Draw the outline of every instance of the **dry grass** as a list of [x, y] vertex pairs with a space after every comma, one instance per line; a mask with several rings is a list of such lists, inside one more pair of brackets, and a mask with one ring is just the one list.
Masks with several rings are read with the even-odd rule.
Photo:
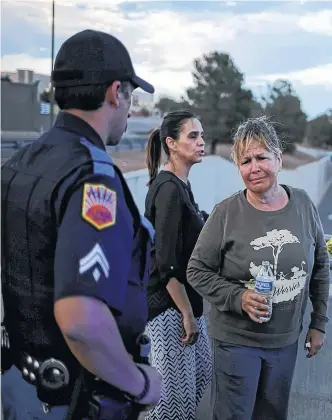
[[[145, 153], [140, 151], [119, 151], [112, 153], [112, 157], [115, 163], [124, 173], [137, 170], [146, 168], [145, 157]], [[318, 159], [299, 151], [297, 151], [292, 155], [285, 154], [283, 157], [283, 168], [288, 169], [295, 169], [299, 166], [307, 164], [318, 160]], [[217, 154], [218, 155], [228, 160], [230, 160], [231, 145], [225, 144], [217, 146]]]
[[145, 157], [145, 152], [139, 151], [120, 151], [116, 152], [112, 152], [112, 158], [114, 162], [119, 168], [124, 173], [146, 168]]
[[[145, 152], [141, 151], [129, 151], [127, 150], [125, 151], [112, 152], [112, 157], [115, 163], [122, 171], [124, 173], [146, 168], [145, 157]], [[285, 154], [283, 157], [283, 167], [286, 169], [295, 169], [299, 166], [316, 161], [319, 160], [318, 159], [297, 150], [293, 155], [289, 155]], [[225, 145], [218, 145], [216, 154], [228, 160], [230, 160], [231, 145], [223, 144]], [[1, 161], [1, 165], [8, 159], [2, 157]]]
[[293, 155], [284, 154], [283, 159], [283, 167], [286, 169], [295, 169], [299, 166], [314, 162], [319, 160], [319, 158], [316, 158], [305, 153], [297, 150]]

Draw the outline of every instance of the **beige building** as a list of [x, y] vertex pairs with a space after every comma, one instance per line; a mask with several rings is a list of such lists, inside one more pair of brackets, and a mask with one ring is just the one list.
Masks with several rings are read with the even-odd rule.
[[14, 72], [6, 71], [5, 70], [1, 71], [1, 77], [8, 75], [12, 82], [17, 83], [32, 84], [39, 81], [38, 88], [38, 95], [44, 90], [49, 87], [50, 83], [50, 76], [48, 75], [36, 73], [32, 70], [26, 69], [18, 69]]

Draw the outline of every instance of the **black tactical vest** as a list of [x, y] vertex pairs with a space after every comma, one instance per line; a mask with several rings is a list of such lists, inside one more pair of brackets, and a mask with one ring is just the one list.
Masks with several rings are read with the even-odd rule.
[[2, 286], [5, 317], [4, 321], [9, 335], [12, 351], [18, 353], [24, 351], [42, 359], [54, 357], [77, 366], [77, 362], [68, 348], [53, 315], [53, 291], [54, 287], [53, 268], [57, 234], [65, 210], [66, 200], [62, 202], [60, 208], [55, 208], [54, 203], [60, 188], [65, 180], [79, 172], [80, 167], [89, 165], [97, 171], [107, 167], [109, 171], [115, 171], [122, 182], [126, 202], [133, 218], [136, 246], [133, 250], [132, 265], [125, 308], [121, 317], [116, 318], [125, 346], [130, 353], [135, 352], [137, 336], [144, 331], [147, 318], [146, 287], [148, 279], [150, 240], [153, 235], [153, 230], [145, 219], [141, 217], [126, 183], [120, 171], [115, 167], [107, 153], [86, 140], [72, 133], [66, 133], [66, 138], [56, 141], [47, 133], [31, 145], [22, 149], [2, 167]]

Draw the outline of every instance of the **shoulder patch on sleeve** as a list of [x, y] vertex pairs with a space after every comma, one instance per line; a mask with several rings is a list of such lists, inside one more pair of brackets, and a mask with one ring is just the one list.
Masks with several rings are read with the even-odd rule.
[[116, 223], [117, 199], [116, 191], [109, 188], [102, 184], [95, 184], [85, 183], [84, 188], [82, 204], [82, 218], [99, 230], [112, 226]]

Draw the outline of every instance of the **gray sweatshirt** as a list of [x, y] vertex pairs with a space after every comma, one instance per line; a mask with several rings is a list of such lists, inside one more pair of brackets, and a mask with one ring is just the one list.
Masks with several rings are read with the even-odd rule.
[[[187, 276], [189, 284], [211, 304], [210, 319], [210, 332], [214, 338], [228, 343], [266, 348], [275, 348], [287, 346], [295, 342], [298, 338], [302, 329], [302, 322], [309, 295], [313, 306], [310, 328], [315, 328], [325, 332], [327, 308], [329, 293], [329, 260], [322, 227], [317, 210], [305, 191], [287, 186], [283, 186], [289, 194], [289, 202], [284, 208], [276, 211], [260, 211], [249, 204], [243, 191], [237, 193], [216, 205], [202, 230], [188, 265]], [[254, 279], [263, 261], [269, 261], [276, 277], [273, 301], [273, 313], [270, 321], [262, 324], [254, 323], [242, 309], [242, 296], [247, 288], [254, 289]]]

